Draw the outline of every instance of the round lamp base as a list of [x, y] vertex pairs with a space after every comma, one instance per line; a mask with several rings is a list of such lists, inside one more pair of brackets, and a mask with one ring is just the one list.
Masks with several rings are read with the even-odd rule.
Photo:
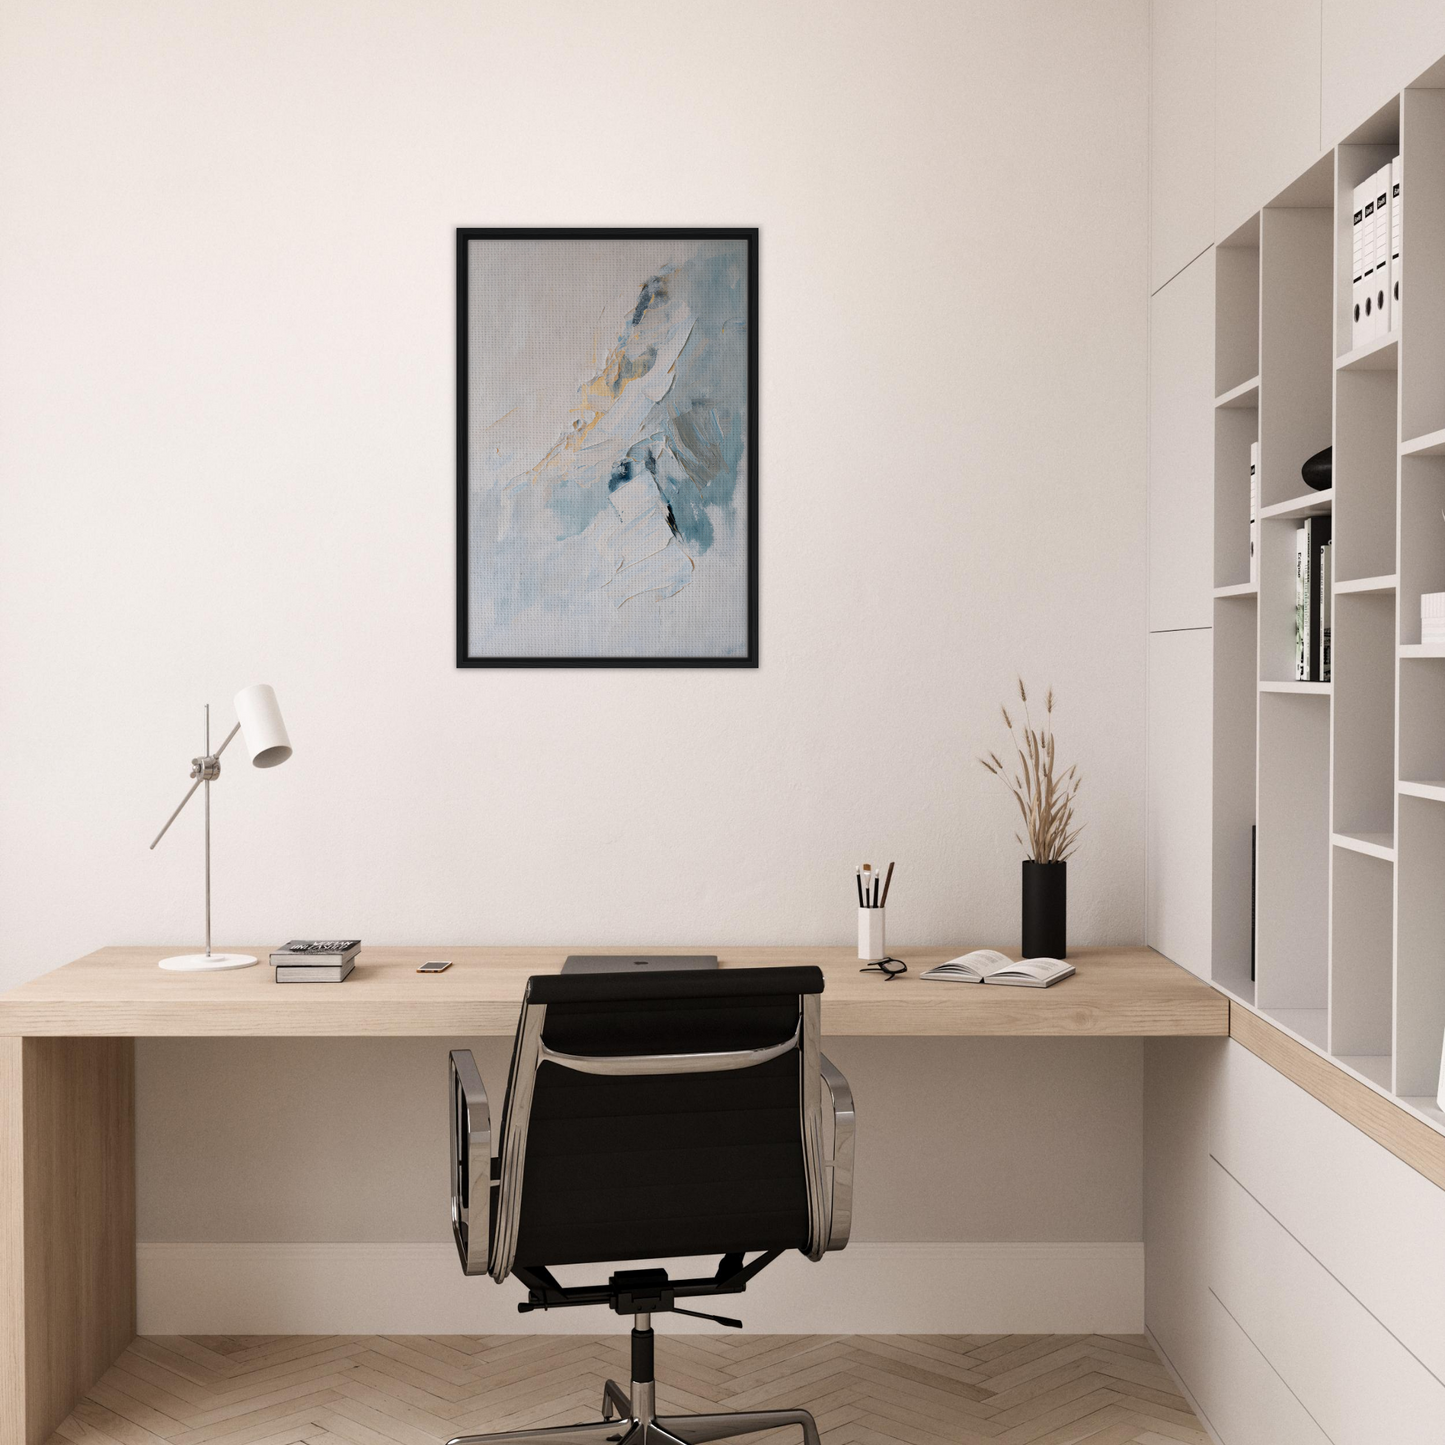
[[255, 956], [223, 953], [214, 953], [168, 957], [159, 961], [159, 968], [171, 971], [217, 971], [254, 966], [258, 961]]

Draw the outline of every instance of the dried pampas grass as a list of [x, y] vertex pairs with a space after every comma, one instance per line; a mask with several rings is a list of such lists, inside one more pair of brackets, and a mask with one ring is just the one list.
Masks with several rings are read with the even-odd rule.
[[1081, 779], [1074, 764], [1056, 777], [1055, 746], [1051, 719], [1054, 706], [1052, 687], [1045, 693], [1046, 718], [1042, 729], [1032, 727], [1025, 684], [1019, 678], [1018, 685], [1023, 711], [1021, 737], [1006, 707], [1000, 708], [1017, 755], [1017, 765], [1012, 771], [993, 751], [979, 760], [986, 770], [1003, 780], [1016, 799], [1022, 815], [1027, 836], [1015, 835], [1032, 860], [1043, 863], [1065, 861], [1074, 851], [1082, 825], [1074, 822], [1074, 807]]

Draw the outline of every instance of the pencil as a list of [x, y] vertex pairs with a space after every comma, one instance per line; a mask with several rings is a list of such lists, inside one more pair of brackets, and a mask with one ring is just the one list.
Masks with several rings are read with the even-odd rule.
[[858, 904], [860, 908], [865, 907], [861, 874], [861, 870], [855, 870], [855, 879], [857, 890]]

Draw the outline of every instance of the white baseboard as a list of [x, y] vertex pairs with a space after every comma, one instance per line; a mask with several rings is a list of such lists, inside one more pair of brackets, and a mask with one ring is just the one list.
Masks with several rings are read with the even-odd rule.
[[[1135, 1243], [857, 1243], [814, 1264], [794, 1252], [777, 1261], [741, 1295], [717, 1297], [716, 1312], [741, 1317], [750, 1333], [1140, 1333], [1143, 1328], [1144, 1245]], [[143, 1334], [432, 1334], [606, 1333], [617, 1326], [598, 1308], [517, 1314], [521, 1285], [462, 1276], [451, 1244], [268, 1244], [144, 1243], [137, 1245], [139, 1330]], [[672, 1315], [666, 1330], [716, 1330], [717, 1326]], [[560, 1276], [568, 1283], [587, 1271], [563, 1270]]]

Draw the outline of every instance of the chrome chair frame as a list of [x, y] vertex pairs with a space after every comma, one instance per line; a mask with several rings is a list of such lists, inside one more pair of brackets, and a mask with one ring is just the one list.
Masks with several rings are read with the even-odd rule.
[[[776, 1045], [738, 1051], [624, 1056], [580, 1056], [553, 1051], [542, 1040], [547, 1005], [527, 1002], [520, 1017], [509, 1080], [509, 1107], [495, 1165], [489, 1102], [471, 1051], [450, 1051], [452, 1232], [464, 1273], [504, 1281], [514, 1268], [527, 1134], [535, 1075], [544, 1061], [579, 1072], [615, 1076], [715, 1072], [751, 1068], [797, 1049], [801, 1051], [799, 1107], [809, 1221], [807, 1257], [813, 1260], [845, 1247], [850, 1237], [856, 1117], [852, 1092], [845, 1077], [820, 1050], [820, 996], [800, 995], [799, 1027], [792, 1037]], [[448, 1445], [698, 1445], [792, 1425], [801, 1427], [805, 1445], [820, 1445], [815, 1422], [806, 1410], [779, 1410], [662, 1417], [656, 1416], [651, 1311], [637, 1310], [632, 1331], [633, 1378], [628, 1392], [612, 1379], [605, 1382], [601, 1421], [562, 1427], [455, 1437]], [[831, 1149], [825, 1152], [822, 1097], [825, 1088], [831, 1105]], [[736, 1277], [751, 1277], [752, 1265]]]

